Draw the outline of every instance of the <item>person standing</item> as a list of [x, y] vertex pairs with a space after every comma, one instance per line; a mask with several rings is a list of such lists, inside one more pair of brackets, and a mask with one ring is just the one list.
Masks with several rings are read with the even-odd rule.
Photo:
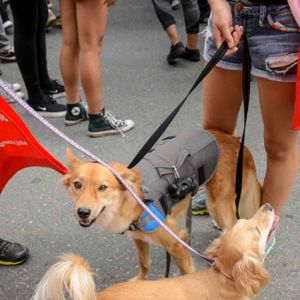
[[170, 51], [167, 57], [168, 64], [175, 64], [178, 59], [181, 58], [196, 62], [200, 60], [200, 53], [198, 48], [198, 44], [199, 22], [200, 13], [198, 4], [196, 0], [181, 0], [181, 5], [183, 10], [185, 22], [187, 37], [186, 45], [185, 47], [180, 38], [177, 30], [176, 23], [172, 10], [172, 6], [169, 0], [152, 0], [156, 14], [164, 29], [170, 41], [171, 45]]
[[[71, 0], [60, 0], [60, 6], [63, 36], [63, 41], [61, 50], [60, 61], [61, 72], [66, 90], [67, 106], [67, 112], [65, 118], [65, 125], [74, 125], [89, 118], [88, 133], [89, 137], [99, 137], [128, 131], [134, 127], [134, 122], [131, 120], [122, 120], [117, 118], [112, 112], [106, 111], [103, 106], [102, 85], [102, 76], [100, 55], [102, 47], [108, 11], [108, 7], [115, 4], [116, 0], [87, 0], [83, 1]], [[88, 113], [82, 102], [79, 91], [79, 81], [81, 81], [88, 106]]]
[[9, 1], [13, 16], [14, 22], [14, 42], [16, 59], [27, 90], [28, 98], [27, 103], [42, 116], [49, 117], [64, 117], [66, 112], [66, 106], [58, 103], [53, 99], [65, 95], [64, 86], [57, 80], [52, 80], [49, 75], [47, 65], [45, 28], [48, 16], [48, 10], [46, 0], [28, 0], [24, 1], [16, 0]]

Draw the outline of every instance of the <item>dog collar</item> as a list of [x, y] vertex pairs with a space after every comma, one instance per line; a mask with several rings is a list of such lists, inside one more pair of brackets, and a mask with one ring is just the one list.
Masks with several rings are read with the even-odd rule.
[[[152, 218], [150, 214], [146, 211], [144, 211], [140, 216], [137, 221], [132, 222], [129, 226], [128, 230], [133, 231], [140, 230], [146, 233], [150, 233], [155, 231], [160, 226], [158, 222]], [[166, 217], [152, 202], [153, 201], [146, 201], [145, 203], [149, 209], [153, 212], [160, 221], [165, 221]]]

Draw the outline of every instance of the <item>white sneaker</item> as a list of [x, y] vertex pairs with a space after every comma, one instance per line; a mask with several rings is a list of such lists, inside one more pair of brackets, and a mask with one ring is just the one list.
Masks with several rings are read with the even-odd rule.
[[7, 83], [6, 81], [7, 86], [12, 90], [15, 92], [17, 92], [21, 90], [21, 84], [17, 83]]

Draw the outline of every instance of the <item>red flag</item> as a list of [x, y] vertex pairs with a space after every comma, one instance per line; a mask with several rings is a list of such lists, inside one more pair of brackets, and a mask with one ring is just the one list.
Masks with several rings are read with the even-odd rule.
[[293, 125], [293, 129], [300, 130], [300, 48], [299, 48], [298, 67], [297, 75], [296, 88], [295, 103], [294, 114]]
[[67, 173], [67, 168], [58, 161], [44, 148], [40, 145], [23, 121], [4, 99], [0, 96], [0, 193], [1, 193], [6, 184], [15, 173], [24, 168], [32, 166], [48, 167], [53, 169], [62, 174]]

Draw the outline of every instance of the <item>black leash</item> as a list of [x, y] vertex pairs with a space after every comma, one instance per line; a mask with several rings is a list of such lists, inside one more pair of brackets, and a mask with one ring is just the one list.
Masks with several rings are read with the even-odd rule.
[[[133, 159], [128, 166], [128, 168], [133, 168], [148, 152], [165, 131], [177, 114], [189, 96], [200, 83], [224, 56], [228, 49], [227, 43], [224, 41], [202, 71], [194, 83], [192, 87], [186, 96], [153, 133]], [[251, 64], [251, 60], [247, 38], [245, 34], [243, 34], [243, 55], [244, 53], [243, 62], [243, 69], [242, 74], [244, 113], [244, 126], [238, 158], [236, 174], [236, 215], [239, 220], [239, 214], [238, 210], [242, 188], [243, 168], [243, 155], [246, 124], [249, 104], [250, 92], [250, 82]], [[166, 268], [165, 277], [169, 276], [171, 257], [167, 251], [166, 256]], [[191, 212], [188, 212], [187, 220], [187, 224], [191, 224]], [[192, 228], [189, 228], [189, 235]]]
[[236, 175], [236, 186], [235, 190], [236, 194], [236, 215], [238, 220], [240, 218], [238, 210], [242, 188], [243, 172], [243, 163], [244, 145], [245, 139], [246, 125], [248, 113], [250, 94], [250, 87], [251, 65], [251, 59], [249, 51], [249, 47], [247, 38], [245, 34], [243, 34], [243, 66], [242, 75], [243, 95], [244, 117], [244, 125], [239, 152], [237, 164]]

